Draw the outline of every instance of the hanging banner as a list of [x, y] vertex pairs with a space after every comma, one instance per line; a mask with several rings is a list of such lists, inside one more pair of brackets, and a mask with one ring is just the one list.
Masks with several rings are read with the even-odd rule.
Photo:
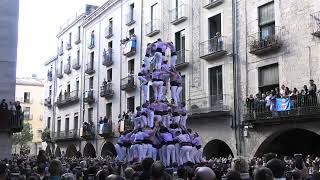
[[289, 111], [291, 106], [290, 99], [291, 98], [276, 98], [276, 111]]

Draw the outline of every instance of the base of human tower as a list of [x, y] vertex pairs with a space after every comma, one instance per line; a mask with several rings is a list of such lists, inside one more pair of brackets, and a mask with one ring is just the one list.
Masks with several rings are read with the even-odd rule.
[[[199, 135], [186, 127], [187, 116], [186, 103], [181, 101], [180, 96], [182, 89], [182, 82], [181, 73], [177, 72], [175, 68], [177, 57], [176, 49], [172, 42], [163, 42], [160, 38], [155, 42], [149, 43], [147, 47], [144, 62], [138, 74], [138, 78], [140, 82], [140, 88], [143, 95], [142, 106], [136, 107], [136, 112], [129, 112], [129, 118], [133, 125], [133, 129], [122, 132], [115, 147], [117, 154], [116, 161], [141, 162], [145, 157], [150, 157], [154, 160], [160, 160], [166, 166], [171, 166], [174, 164], [182, 165], [188, 162], [199, 163], [203, 162], [202, 155], [202, 148]], [[151, 85], [153, 94], [148, 99], [149, 85]], [[166, 58], [166, 50], [170, 48], [170, 59]], [[171, 100], [167, 100], [167, 97], [171, 97]]]

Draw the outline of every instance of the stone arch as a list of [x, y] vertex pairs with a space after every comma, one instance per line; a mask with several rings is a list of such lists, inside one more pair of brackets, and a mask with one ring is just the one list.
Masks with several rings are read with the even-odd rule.
[[50, 145], [47, 145], [46, 149], [45, 150], [46, 154], [49, 156], [53, 155], [52, 154], [52, 151]]
[[209, 141], [205, 146], [203, 150], [203, 156], [209, 159], [212, 157], [228, 157], [230, 154], [232, 157], [234, 156], [232, 151], [230, 147], [227, 143], [223, 141], [218, 139], [214, 139], [214, 140]]
[[77, 150], [75, 146], [76, 145], [71, 144], [73, 145], [68, 146], [66, 150], [66, 157], [75, 157], [77, 154]]
[[101, 156], [104, 157], [109, 156], [113, 157], [117, 155], [114, 145], [110, 142], [105, 142], [101, 150]]
[[91, 143], [87, 143], [84, 148], [83, 152], [83, 156], [86, 157], [96, 157], [96, 152], [94, 147]]
[[61, 157], [61, 150], [59, 146], [57, 146], [55, 152], [55, 157]]
[[309, 154], [320, 155], [320, 153], [316, 150], [320, 149], [320, 135], [317, 133], [311, 130], [299, 128], [290, 128], [277, 131], [268, 136], [254, 148], [254, 150], [251, 156], [262, 156], [267, 153], [272, 152], [281, 155], [291, 156], [298, 153], [305, 154], [303, 155]]

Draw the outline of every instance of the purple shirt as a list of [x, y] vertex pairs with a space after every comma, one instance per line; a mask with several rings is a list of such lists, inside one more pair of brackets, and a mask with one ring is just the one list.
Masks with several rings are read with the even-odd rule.
[[148, 46], [147, 46], [146, 50], [146, 54], [151, 55], [152, 44]]
[[121, 135], [118, 140], [118, 143], [122, 144], [126, 141], [126, 137], [123, 135]]
[[178, 81], [179, 78], [179, 74], [177, 73], [171, 73], [170, 77], [170, 81]]
[[162, 48], [161, 49], [164, 54], [167, 48], [167, 44], [166, 43], [162, 41], [158, 41], [156, 44], [157, 49], [158, 48]]
[[160, 133], [160, 134], [162, 138], [165, 142], [173, 141], [173, 135], [169, 132], [165, 132], [167, 133]]
[[195, 137], [192, 142], [193, 145], [197, 146], [201, 145], [200, 138], [201, 137]]
[[139, 131], [139, 132], [136, 133], [135, 136], [134, 142], [141, 141], [146, 137], [150, 137], [149, 136], [147, 133]]
[[160, 105], [161, 103], [161, 107], [162, 111], [168, 111], [168, 105], [166, 103], [162, 103], [161, 101]]
[[160, 71], [156, 71], [152, 73], [152, 79], [161, 79], [161, 72]]
[[170, 68], [171, 67], [167, 64], [162, 64], [161, 69], [162, 71], [169, 72]]
[[186, 107], [180, 107], [180, 113], [187, 113]]
[[174, 52], [176, 52], [176, 49], [174, 45], [172, 44], [174, 43], [170, 43], [166, 44], [168, 45], [171, 51], [171, 53]]
[[172, 112], [174, 112], [179, 113], [180, 111], [180, 107], [174, 104], [171, 105]]
[[180, 143], [183, 142], [191, 142], [190, 136], [187, 134], [182, 134], [178, 136], [177, 137], [177, 138]]
[[175, 139], [176, 137], [176, 135], [175, 135], [177, 131], [180, 131], [180, 128], [173, 129], [169, 128], [170, 133], [172, 134]]
[[138, 72], [144, 75], [145, 77], [148, 73], [148, 69], [145, 67], [141, 67], [140, 71]]
[[160, 103], [152, 103], [151, 106], [151, 108], [155, 109], [153, 110], [156, 111], [162, 111], [162, 107]]

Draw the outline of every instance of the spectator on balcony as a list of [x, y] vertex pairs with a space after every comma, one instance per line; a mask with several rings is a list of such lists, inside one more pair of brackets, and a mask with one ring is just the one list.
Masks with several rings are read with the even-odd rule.
[[270, 110], [271, 100], [272, 95], [269, 90], [268, 92], [267, 90], [265, 100], [266, 104], [264, 105], [266, 105], [266, 109], [267, 111]]
[[309, 89], [309, 93], [310, 97], [309, 96], [310, 102], [310, 103], [313, 107], [314, 106], [317, 104], [317, 98], [316, 94], [317, 92], [317, 87], [315, 83], [314, 85], [314, 81], [312, 79], [308, 82], [310, 83]]
[[277, 98], [281, 97], [279, 88], [277, 86], [275, 89], [275, 94], [276, 98]]
[[282, 85], [280, 91], [281, 92], [279, 92], [281, 97], [285, 97], [285, 92], [286, 88], [285, 85]]
[[105, 124], [109, 124], [109, 121], [107, 117], [105, 116], [104, 115], [103, 122]]
[[22, 109], [19, 101], [16, 101], [15, 104], [16, 112], [18, 113], [22, 113]]
[[254, 108], [254, 98], [252, 94], [251, 95], [250, 94], [248, 98], [246, 98], [246, 102], [247, 108], [248, 108], [250, 112], [252, 112]]
[[214, 50], [218, 51], [221, 51], [223, 47], [223, 37], [222, 37], [220, 32], [217, 32], [214, 38], [215, 38], [216, 44], [216, 49]]
[[5, 99], [2, 99], [0, 106], [0, 108], [3, 112], [4, 111], [8, 110], [8, 104], [7, 104]]
[[103, 124], [103, 121], [102, 117], [100, 117], [99, 122], [99, 124]]
[[297, 101], [299, 93], [297, 89], [298, 88], [294, 88], [292, 92], [290, 94], [290, 96], [289, 94], [292, 104], [292, 105], [295, 109], [297, 106]]
[[8, 110], [13, 114], [17, 113], [16, 112], [16, 108], [13, 102], [9, 102]]

